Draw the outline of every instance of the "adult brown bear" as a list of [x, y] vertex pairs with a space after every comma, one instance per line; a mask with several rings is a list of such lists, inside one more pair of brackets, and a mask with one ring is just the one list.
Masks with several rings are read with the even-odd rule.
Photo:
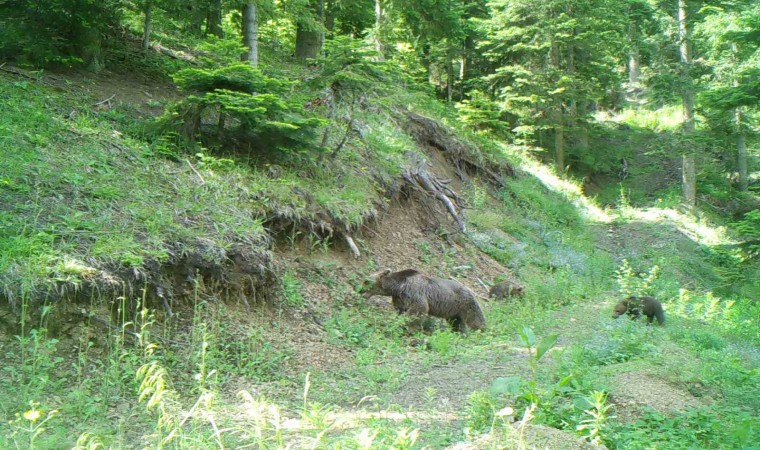
[[362, 294], [367, 300], [374, 295], [392, 296], [392, 303], [397, 312], [413, 315], [428, 315], [446, 319], [455, 331], [464, 332], [467, 327], [476, 330], [485, 330], [485, 319], [482, 311], [473, 293], [466, 287], [456, 281], [427, 276], [413, 269], [393, 272], [389, 269], [384, 269], [371, 275], [361, 288]]

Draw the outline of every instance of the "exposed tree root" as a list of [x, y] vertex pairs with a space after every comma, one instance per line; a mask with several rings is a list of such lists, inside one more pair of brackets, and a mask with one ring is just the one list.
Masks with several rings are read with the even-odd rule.
[[359, 250], [352, 237], [346, 234], [344, 238], [352, 253], [355, 259], [359, 259], [361, 256], [361, 254]]
[[515, 173], [514, 169], [506, 163], [500, 163], [485, 159], [474, 145], [463, 142], [448, 129], [434, 120], [412, 112], [405, 111], [406, 122], [405, 126], [407, 130], [417, 141], [421, 148], [428, 150], [433, 149], [439, 151], [454, 168], [458, 177], [463, 181], [470, 176], [478, 176], [494, 186], [501, 187], [507, 185], [504, 176], [514, 177]]
[[412, 188], [421, 191], [438, 199], [446, 208], [448, 212], [457, 223], [460, 232], [466, 232], [466, 227], [465, 222], [456, 209], [462, 209], [462, 202], [458, 195], [448, 186], [449, 180], [441, 180], [426, 170], [427, 162], [423, 160], [419, 160], [414, 166], [407, 169], [402, 176], [408, 185]]

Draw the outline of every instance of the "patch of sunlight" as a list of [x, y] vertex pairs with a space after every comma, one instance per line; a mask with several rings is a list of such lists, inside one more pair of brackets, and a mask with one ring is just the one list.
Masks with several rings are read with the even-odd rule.
[[582, 193], [581, 186], [571, 180], [562, 179], [555, 173], [553, 169], [533, 158], [523, 155], [523, 163], [521, 168], [538, 179], [547, 188], [564, 196], [567, 200], [578, 208], [583, 216], [590, 220], [597, 222], [607, 223], [611, 221], [613, 217], [606, 211], [597, 205]]
[[683, 234], [699, 244], [710, 245], [729, 244], [736, 243], [727, 234], [726, 228], [721, 226], [715, 226], [703, 220], [699, 220], [691, 215], [684, 214], [676, 210], [671, 209], [653, 208], [640, 209], [632, 208], [627, 208], [621, 213], [626, 217], [635, 220], [654, 223], [661, 222], [669, 222], [677, 228]]
[[595, 116], [598, 122], [611, 121], [617, 123], [623, 123], [628, 125], [657, 131], [672, 130], [678, 129], [683, 124], [683, 115], [681, 105], [674, 105], [660, 108], [656, 110], [651, 110], [643, 108], [637, 109], [627, 109], [617, 113], [611, 113], [604, 111], [598, 112]]

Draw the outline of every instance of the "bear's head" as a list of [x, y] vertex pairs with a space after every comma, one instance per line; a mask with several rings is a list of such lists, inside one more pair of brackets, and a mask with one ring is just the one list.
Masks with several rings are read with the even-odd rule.
[[616, 318], [626, 313], [628, 306], [626, 301], [621, 301], [615, 305], [613, 312], [613, 318]]
[[358, 292], [361, 293], [366, 300], [375, 295], [382, 295], [383, 293], [382, 280], [391, 273], [391, 269], [386, 268], [368, 276], [360, 287]]
[[520, 284], [515, 284], [511, 286], [510, 293], [511, 296], [522, 297], [524, 294], [524, 286]]

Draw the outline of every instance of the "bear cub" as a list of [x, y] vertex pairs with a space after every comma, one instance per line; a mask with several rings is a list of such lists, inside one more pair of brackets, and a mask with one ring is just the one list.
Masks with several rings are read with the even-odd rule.
[[655, 317], [659, 324], [663, 325], [665, 321], [664, 311], [661, 303], [651, 296], [637, 297], [632, 296], [616, 304], [614, 308], [613, 319], [627, 313], [632, 320], [640, 317], [642, 313], [647, 317], [648, 323], [652, 323]]
[[489, 298], [504, 299], [514, 297], [522, 297], [524, 294], [524, 288], [521, 284], [509, 281], [503, 281], [505, 282], [498, 283], [492, 286], [489, 291]]

